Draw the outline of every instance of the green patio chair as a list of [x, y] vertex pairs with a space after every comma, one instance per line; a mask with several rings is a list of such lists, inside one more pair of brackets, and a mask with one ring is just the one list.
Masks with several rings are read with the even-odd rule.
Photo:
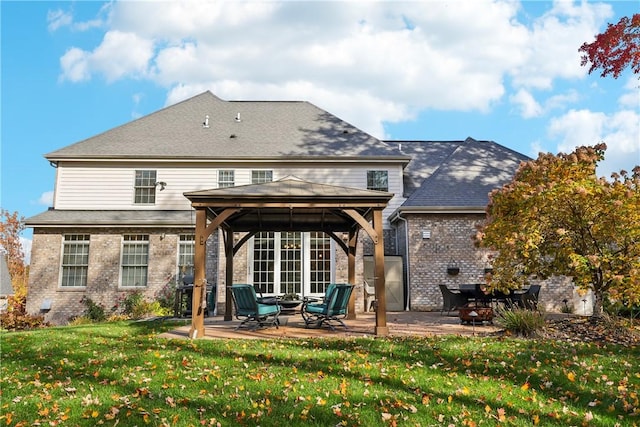
[[335, 330], [335, 327], [339, 325], [348, 329], [342, 318], [346, 317], [349, 299], [353, 290], [354, 286], [349, 284], [329, 284], [324, 298], [321, 302], [312, 298], [306, 298], [303, 303], [301, 314], [307, 328], [311, 326], [320, 327], [324, 325], [328, 326], [331, 330]]
[[236, 328], [236, 330], [246, 326], [252, 329], [268, 326], [274, 326], [278, 329], [279, 323], [280, 306], [277, 304], [264, 304], [259, 302], [253, 285], [247, 284], [235, 284], [230, 287], [233, 300], [236, 309], [235, 314], [236, 318], [243, 320]]

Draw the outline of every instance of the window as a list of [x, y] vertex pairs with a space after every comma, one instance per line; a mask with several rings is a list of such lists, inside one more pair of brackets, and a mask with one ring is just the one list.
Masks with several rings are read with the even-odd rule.
[[252, 173], [252, 184], [258, 184], [262, 183], [271, 182], [273, 181], [273, 172], [270, 170], [253, 170]]
[[121, 286], [126, 287], [145, 287], [147, 284], [148, 258], [148, 235], [125, 235], [123, 238], [122, 263], [122, 275]]
[[135, 191], [134, 200], [135, 204], [155, 204], [156, 188], [156, 170], [135, 170], [135, 183], [134, 187]]
[[183, 234], [179, 236], [178, 266], [178, 279], [181, 280], [185, 275], [194, 275], [194, 263], [195, 241], [195, 234]]
[[235, 185], [234, 180], [234, 171], [232, 170], [220, 170], [218, 173], [218, 188], [232, 187]]
[[87, 281], [89, 254], [89, 246], [90, 236], [83, 234], [73, 234], [64, 236], [62, 263], [62, 274], [61, 287], [87, 287]]
[[367, 171], [367, 189], [372, 190], [383, 191], [387, 192], [389, 187], [388, 186], [388, 171], [382, 170], [374, 170], [370, 171]]

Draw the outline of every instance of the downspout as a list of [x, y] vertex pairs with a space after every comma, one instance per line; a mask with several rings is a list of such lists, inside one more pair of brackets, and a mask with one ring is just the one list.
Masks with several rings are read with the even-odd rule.
[[[409, 250], [409, 246], [408, 223], [407, 219], [401, 216], [398, 210], [395, 215], [395, 219], [403, 221], [405, 229], [405, 245], [406, 267], [407, 280], [406, 285], [406, 292], [407, 298], [406, 302], [405, 311], [410, 311], [410, 296], [411, 296], [409, 283], [410, 279], [410, 269]], [[398, 238], [396, 233], [396, 235], [396, 241]], [[397, 247], [397, 240], [396, 245]]]

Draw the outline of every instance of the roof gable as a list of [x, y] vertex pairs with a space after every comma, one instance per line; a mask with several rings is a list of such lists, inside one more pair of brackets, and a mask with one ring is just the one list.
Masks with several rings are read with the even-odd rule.
[[116, 158], [171, 159], [241, 159], [252, 158], [285, 160], [289, 158], [314, 157], [322, 156], [335, 157], [390, 156], [407, 160], [394, 146], [381, 141], [333, 115], [307, 102], [297, 101], [224, 101], [208, 91], [95, 136], [47, 154], [48, 160]]

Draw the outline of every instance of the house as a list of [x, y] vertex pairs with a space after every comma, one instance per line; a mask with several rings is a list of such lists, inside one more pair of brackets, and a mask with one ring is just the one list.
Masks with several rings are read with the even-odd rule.
[[[525, 156], [490, 141], [386, 141], [378, 139], [308, 102], [226, 101], [206, 92], [95, 136], [44, 155], [56, 170], [54, 202], [50, 209], [26, 220], [26, 226], [34, 228], [27, 310], [36, 313], [44, 299], [52, 301], [46, 320], [58, 324], [82, 313], [81, 297], [86, 296], [110, 309], [121, 295], [138, 289], [151, 299], [168, 284], [193, 273], [196, 244], [194, 198], [205, 195], [219, 201], [242, 194], [270, 196], [266, 189], [282, 192], [285, 185], [296, 185], [296, 191], [330, 199], [333, 193], [349, 201], [385, 195], [385, 206], [381, 207], [385, 265], [395, 261], [387, 290], [388, 310], [430, 310], [442, 305], [438, 284], [474, 283], [483, 279], [488, 255], [473, 245], [476, 224], [482, 223], [489, 191], [508, 182]], [[269, 230], [267, 225], [258, 231], [233, 233], [232, 239], [221, 230], [206, 238], [205, 281], [215, 286], [219, 310], [228, 309], [225, 288], [233, 283], [252, 283], [266, 294], [298, 293], [305, 296], [322, 295], [328, 283], [349, 281], [349, 256], [340, 249], [351, 235], [337, 225], [345, 213], [333, 212], [328, 216], [313, 216], [310, 224]], [[374, 279], [368, 267], [376, 245], [366, 233], [359, 233], [355, 261], [356, 309], [364, 309], [363, 282]], [[225, 238], [241, 243], [232, 253], [233, 272], [226, 272]], [[268, 224], [264, 209], [251, 219], [256, 223]], [[460, 271], [455, 277], [446, 272], [451, 265]], [[215, 209], [204, 209], [211, 215], [217, 215]]]
[[14, 295], [14, 292], [11, 279], [6, 256], [2, 255], [4, 256], [0, 256], [0, 313], [5, 312], [8, 306], [8, 298]]

